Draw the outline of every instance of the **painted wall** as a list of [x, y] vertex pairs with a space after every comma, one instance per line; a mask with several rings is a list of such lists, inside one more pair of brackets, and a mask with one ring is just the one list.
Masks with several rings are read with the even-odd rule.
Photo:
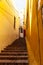
[[[17, 15], [12, 9], [6, 2], [5, 0], [1, 0], [0, 3], [0, 51], [4, 49], [6, 46], [10, 45], [13, 41], [19, 37], [19, 29], [18, 31], [19, 25], [19, 17]], [[14, 15], [16, 18], [16, 29], [14, 29]]]
[[38, 18], [39, 30], [39, 35], [40, 39], [39, 37], [40, 43], [39, 42], [40, 46], [40, 57], [41, 65], [43, 65], [43, 26], [42, 22], [42, 18], [41, 14], [42, 16], [41, 12], [41, 8], [43, 4], [43, 0], [41, 0], [41, 3], [40, 8], [38, 12]]
[[29, 0], [28, 0], [27, 4], [28, 2], [27, 6], [28, 10], [27, 8], [28, 12], [27, 15], [26, 28], [26, 37], [27, 47], [29, 59], [29, 64], [32, 65], [40, 65], [40, 54], [39, 41], [39, 35], [38, 31], [39, 27], [38, 26], [37, 13], [36, 4], [37, 6], [37, 0], [34, 0], [33, 3], [32, 12], [31, 16], [32, 14], [31, 23], [30, 22], [30, 17], [29, 13], [30, 15], [29, 8]]

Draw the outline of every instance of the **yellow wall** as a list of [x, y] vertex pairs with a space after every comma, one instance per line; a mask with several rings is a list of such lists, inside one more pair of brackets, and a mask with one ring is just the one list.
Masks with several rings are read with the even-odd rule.
[[[37, 11], [36, 11], [37, 9], [36, 10], [37, 0], [33, 0], [32, 18], [31, 18], [32, 20], [31, 20], [31, 25], [30, 25], [30, 20], [29, 20], [30, 15], [29, 15], [29, 5], [28, 5], [28, 16], [27, 16], [27, 21], [26, 21], [27, 23], [26, 23], [26, 42], [27, 42], [27, 50], [28, 50], [28, 55], [29, 55], [29, 63], [30, 65], [40, 65], [40, 49], [39, 49], [39, 34], [38, 34], [38, 25], [37, 25], [38, 21], [37, 21]], [[29, 3], [28, 4], [29, 4]], [[30, 27], [31, 27], [31, 28]]]
[[[10, 6], [8, 6], [8, 4], [5, 2], [5, 0], [0, 1], [0, 51], [3, 50], [7, 45], [11, 44], [15, 39], [18, 38], [18, 34], [19, 32], [18, 32], [19, 24], [18, 24], [19, 23], [19, 18], [17, 15], [12, 9]], [[14, 15], [16, 17], [16, 29], [14, 29]], [[16, 15], [16, 16], [15, 15]]]
[[[39, 42], [40, 48], [40, 57], [41, 65], [43, 65], [43, 28], [42, 19], [41, 14], [42, 16], [41, 12], [41, 8], [40, 8], [38, 12], [38, 18], [39, 30], [39, 35], [40, 39], [39, 37], [40, 41], [40, 44]], [[43, 0], [41, 0], [41, 6], [42, 8], [43, 2]]]
[[24, 23], [23, 27], [26, 31], [26, 24], [27, 12], [27, 0], [26, 1], [26, 3], [24, 13]]

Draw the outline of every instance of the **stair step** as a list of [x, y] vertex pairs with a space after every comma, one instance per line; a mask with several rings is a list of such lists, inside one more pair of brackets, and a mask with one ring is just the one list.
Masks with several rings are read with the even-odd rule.
[[27, 52], [27, 50], [4, 50], [1, 52]]
[[6, 48], [14, 48], [18, 47], [23, 48], [21, 47], [26, 48], [26, 46], [21, 45], [23, 46], [19, 45], [15, 45], [13, 46], [9, 46]]
[[[14, 50], [25, 50], [27, 49], [19, 48], [15, 48], [17, 49], [14, 48]], [[6, 50], [12, 50], [13, 48], [5, 48], [7, 49], [3, 49]]]
[[27, 50], [23, 48], [22, 49], [20, 48], [8, 48], [3, 50], [17, 50], [15, 49], [20, 50], [20, 49], [23, 50]]
[[[14, 48], [15, 46], [19, 47], [17, 46], [23, 47], [23, 43], [22, 46], [20, 42], [20, 46], [18, 43], [18, 45], [14, 43], [14, 45], [7, 46], [8, 49], [9, 47], [12, 48], [10, 47]], [[25, 44], [24, 49], [26, 46]]]
[[28, 63], [28, 60], [23, 60], [19, 59], [21, 60], [0, 60], [0, 63]]
[[21, 47], [17, 46], [19, 47], [15, 46], [17, 47], [9, 47], [4, 49], [25, 49], [26, 51], [26, 48], [25, 47]]
[[28, 56], [0, 56], [0, 60], [21, 60], [19, 59], [23, 60], [27, 60], [28, 58]]
[[11, 52], [13, 53], [9, 52], [3, 52], [1, 53], [0, 54], [1, 55], [27, 55], [27, 52], [21, 52], [23, 53], [19, 52]]
[[[21, 39], [18, 39], [10, 45], [5, 48], [5, 49], [1, 51], [0, 56], [0, 65], [8, 65], [12, 65], [13, 62], [13, 65], [24, 65], [28, 65], [28, 55], [27, 51], [26, 44], [25, 40], [20, 38]], [[5, 64], [3, 64], [3, 63], [4, 63]], [[9, 64], [9, 63], [10, 63], [11, 64]], [[15, 64], [15, 63], [16, 63], [17, 64]]]
[[7, 55], [3, 56], [5, 55], [1, 56], [0, 54], [0, 59], [17, 59], [21, 58], [19, 59], [23, 58], [21, 59], [28, 58], [28, 56], [15, 56], [9, 55], [11, 56]]
[[0, 65], [28, 65], [28, 63], [0, 63]]
[[14, 56], [8, 56], [10, 57], [6, 56], [4, 56], [2, 57], [1, 55], [0, 60], [21, 60], [19, 59], [23, 60], [27, 60], [28, 58], [27, 56], [23, 57], [25, 56], [18, 57]]

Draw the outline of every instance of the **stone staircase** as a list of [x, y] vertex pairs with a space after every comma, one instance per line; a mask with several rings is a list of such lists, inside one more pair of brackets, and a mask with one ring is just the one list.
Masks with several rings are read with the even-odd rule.
[[10, 45], [6, 47], [2, 52], [1, 50], [0, 57], [0, 65], [28, 65], [28, 55], [26, 45], [25, 39], [21, 38], [18, 39]]

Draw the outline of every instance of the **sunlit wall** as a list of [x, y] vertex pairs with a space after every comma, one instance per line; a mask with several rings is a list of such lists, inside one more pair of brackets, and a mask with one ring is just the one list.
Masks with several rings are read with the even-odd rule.
[[[13, 7], [10, 6], [6, 1], [7, 0], [1, 0], [0, 3], [0, 51], [4, 49], [7, 45], [11, 44], [17, 37], [18, 39], [18, 35], [19, 31], [18, 32], [19, 24], [19, 17], [17, 13], [17, 12], [12, 9]], [[16, 18], [16, 29], [14, 29], [14, 15]]]
[[39, 41], [40, 51], [40, 61], [41, 65], [43, 65], [43, 26], [42, 15], [42, 9], [41, 11], [43, 4], [43, 0], [40, 0], [40, 8], [38, 10], [38, 22], [39, 26], [38, 24], [39, 28], [39, 35], [40, 39], [39, 37], [40, 43]]
[[34, 0], [30, 1], [32, 0], [27, 0], [27, 12], [26, 25], [26, 39], [28, 52], [29, 58], [29, 64], [32, 65], [40, 65], [40, 55], [39, 46], [39, 42], [38, 31], [38, 27], [37, 22], [38, 24], [37, 13], [38, 8], [37, 10], [38, 6], [37, 5], [38, 1], [36, 0]]

